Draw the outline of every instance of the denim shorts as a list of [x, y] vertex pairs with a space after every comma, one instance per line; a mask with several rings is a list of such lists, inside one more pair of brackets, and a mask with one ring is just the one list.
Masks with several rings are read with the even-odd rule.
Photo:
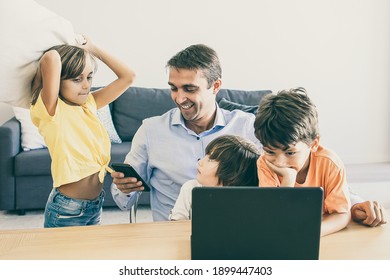
[[53, 188], [49, 196], [46, 206], [44, 216], [44, 228], [57, 227], [78, 226], [95, 225], [100, 224], [100, 220], [102, 211], [102, 206], [104, 199], [104, 190], [100, 193], [99, 197], [93, 200], [88, 200], [74, 199], [64, 195], [56, 188]]

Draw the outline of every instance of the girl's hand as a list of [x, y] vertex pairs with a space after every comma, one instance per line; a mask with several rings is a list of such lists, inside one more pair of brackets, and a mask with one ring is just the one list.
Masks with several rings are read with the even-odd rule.
[[81, 34], [76, 34], [75, 37], [76, 44], [75, 45], [79, 47], [86, 44], [87, 41], [85, 35]]
[[83, 34], [78, 36], [80, 36], [80, 38], [77, 38], [77, 46], [83, 49], [84, 49], [92, 54], [96, 56], [96, 48], [94, 44], [91, 39], [87, 36]]

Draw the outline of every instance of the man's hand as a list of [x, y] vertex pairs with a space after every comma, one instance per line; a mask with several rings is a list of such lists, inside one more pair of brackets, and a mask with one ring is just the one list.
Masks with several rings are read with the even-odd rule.
[[357, 203], [352, 206], [351, 211], [351, 216], [354, 221], [369, 226], [373, 227], [387, 223], [385, 215], [385, 208], [376, 201], [364, 201], [366, 202]]
[[128, 194], [135, 191], [143, 191], [144, 187], [142, 186], [142, 182], [140, 181], [137, 182], [137, 179], [133, 177], [124, 177], [124, 174], [120, 172], [114, 172], [110, 174], [113, 179], [113, 182], [122, 193], [124, 193]]

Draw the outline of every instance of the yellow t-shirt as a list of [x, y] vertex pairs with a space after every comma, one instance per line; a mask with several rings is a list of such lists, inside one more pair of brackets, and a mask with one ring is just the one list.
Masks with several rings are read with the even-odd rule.
[[93, 95], [89, 94], [86, 103], [80, 106], [74, 106], [66, 104], [63, 100], [58, 99], [56, 110], [54, 116], [49, 115], [43, 102], [40, 94], [35, 105], [31, 106], [30, 111], [32, 122], [37, 126], [47, 145], [52, 161], [51, 166], [51, 170], [53, 181], [53, 187], [58, 187], [65, 184], [78, 181], [95, 173], [99, 172], [99, 181], [103, 182], [105, 174], [105, 170], [108, 169], [108, 164], [110, 160], [110, 154], [111, 144], [107, 133], [97, 116], [97, 107]]
[[[303, 184], [295, 183], [295, 187], [322, 187], [324, 192], [323, 213], [345, 213], [350, 211], [351, 205], [344, 166], [340, 158], [333, 152], [321, 146], [319, 146], [318, 150], [310, 154], [310, 163], [309, 168], [305, 182]], [[282, 178], [268, 168], [263, 155], [258, 159], [257, 163], [259, 182], [259, 186], [270, 187], [279, 187], [281, 183]]]

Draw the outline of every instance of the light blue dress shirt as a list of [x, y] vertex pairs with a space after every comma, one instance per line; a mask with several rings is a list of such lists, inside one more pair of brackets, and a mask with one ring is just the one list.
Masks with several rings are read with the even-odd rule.
[[[145, 119], [133, 138], [131, 149], [124, 161], [131, 165], [151, 187], [150, 198], [153, 221], [166, 221], [180, 192], [181, 186], [187, 181], [196, 178], [198, 165], [197, 161], [205, 156], [205, 148], [211, 141], [219, 136], [229, 134], [241, 136], [250, 140], [260, 147], [259, 141], [255, 138], [253, 125], [255, 119], [255, 115], [238, 110], [230, 111], [222, 109], [217, 106], [217, 112], [215, 122], [212, 128], [199, 134], [194, 132], [186, 127], [179, 108], [174, 108], [163, 115]], [[130, 197], [118, 190], [114, 183], [111, 188], [114, 200], [122, 210], [129, 210], [135, 202], [137, 196], [134, 192]]]

